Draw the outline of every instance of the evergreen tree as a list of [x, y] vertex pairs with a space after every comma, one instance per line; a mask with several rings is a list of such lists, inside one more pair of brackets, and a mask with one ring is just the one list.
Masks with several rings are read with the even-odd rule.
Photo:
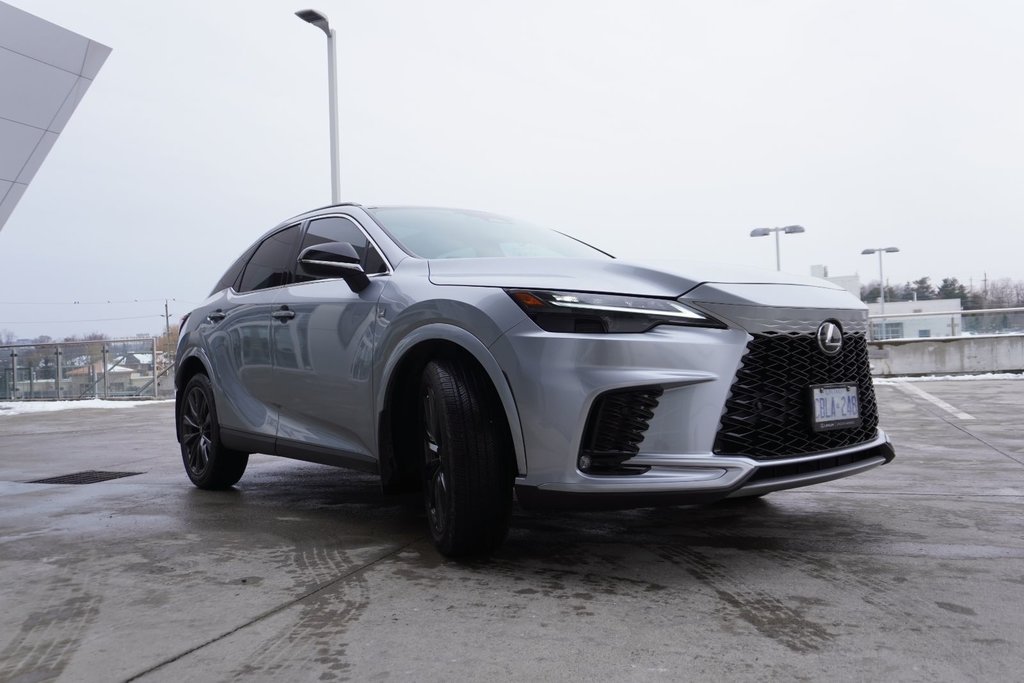
[[966, 299], [968, 299], [968, 293], [965, 286], [955, 277], [948, 277], [943, 279], [937, 290], [937, 298], [942, 299], [959, 299], [966, 304]]
[[930, 280], [930, 277], [926, 276], [914, 281], [911, 290], [916, 297], [917, 300], [930, 300], [936, 298], [936, 291]]

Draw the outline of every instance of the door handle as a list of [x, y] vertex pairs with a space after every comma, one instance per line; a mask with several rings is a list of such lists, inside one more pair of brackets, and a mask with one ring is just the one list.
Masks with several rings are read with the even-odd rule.
[[291, 319], [295, 317], [295, 312], [290, 310], [287, 306], [283, 306], [278, 310], [272, 312], [272, 317], [282, 322], [286, 322]]
[[218, 309], [213, 312], [207, 315], [207, 320], [211, 322], [216, 323], [220, 322], [226, 318], [226, 314], [220, 309]]

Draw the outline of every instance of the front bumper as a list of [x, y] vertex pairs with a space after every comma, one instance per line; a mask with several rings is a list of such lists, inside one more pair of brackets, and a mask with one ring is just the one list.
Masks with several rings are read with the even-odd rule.
[[[555, 334], [541, 331], [527, 320], [498, 339], [490, 348], [507, 376], [519, 414], [525, 452], [516, 482], [517, 497], [525, 507], [618, 508], [709, 502], [723, 498], [749, 496], [818, 483], [856, 474], [892, 461], [895, 453], [885, 433], [869, 425], [842, 443], [828, 443], [809, 451], [806, 442], [788, 454], [784, 446], [769, 455], [735, 455], [717, 446], [716, 439], [740, 368], [753, 357], [747, 345], [755, 338], [745, 329], [703, 329], [663, 326], [644, 334], [622, 335]], [[655, 388], [662, 392], [635, 454], [627, 460], [632, 471], [612, 472], [580, 471], [579, 457], [586, 439], [588, 417], [598, 398], [612, 391]], [[817, 310], [805, 313], [812, 320], [839, 318], [841, 311]], [[808, 323], [794, 325], [802, 335]], [[869, 378], [862, 390], [871, 393]], [[765, 410], [775, 410], [766, 400]]]
[[877, 438], [870, 442], [853, 447], [813, 455], [767, 461], [759, 461], [742, 457], [674, 455], [655, 454], [635, 457], [631, 462], [648, 466], [649, 470], [643, 474], [617, 477], [583, 475], [580, 481], [551, 483], [534, 486], [516, 484], [517, 498], [524, 507], [542, 509], [614, 509], [707, 503], [726, 498], [751, 497], [771, 492], [831, 481], [863, 472], [891, 461], [896, 453], [886, 434], [879, 429]]

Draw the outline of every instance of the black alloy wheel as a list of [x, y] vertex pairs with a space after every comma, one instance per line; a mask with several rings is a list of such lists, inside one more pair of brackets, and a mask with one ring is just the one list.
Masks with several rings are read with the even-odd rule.
[[436, 405], [436, 396], [428, 384], [423, 397], [423, 431], [425, 503], [432, 534], [436, 536], [443, 535], [448, 523], [448, 512], [451, 503], [444, 464], [441, 459], [441, 440], [438, 422], [438, 409]]
[[247, 466], [248, 454], [225, 448], [221, 443], [211, 383], [205, 374], [197, 374], [190, 379], [185, 388], [179, 413], [179, 433], [183, 463], [190, 480], [198, 487], [204, 489], [222, 489], [231, 487], [241, 478]]
[[499, 545], [507, 533], [512, 507], [512, 485], [514, 477], [514, 458], [500, 406], [486, 376], [479, 370], [456, 360], [445, 359], [429, 362], [424, 370], [420, 386], [419, 432], [422, 443], [422, 468], [424, 501], [432, 538], [441, 552], [451, 557], [488, 554]]

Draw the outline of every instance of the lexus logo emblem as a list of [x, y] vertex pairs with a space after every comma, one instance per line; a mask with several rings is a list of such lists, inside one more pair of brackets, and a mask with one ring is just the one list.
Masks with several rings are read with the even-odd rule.
[[841, 351], [843, 343], [842, 332], [839, 326], [835, 322], [829, 321], [824, 321], [818, 328], [816, 337], [818, 345], [822, 352], [830, 356], [836, 355]]

